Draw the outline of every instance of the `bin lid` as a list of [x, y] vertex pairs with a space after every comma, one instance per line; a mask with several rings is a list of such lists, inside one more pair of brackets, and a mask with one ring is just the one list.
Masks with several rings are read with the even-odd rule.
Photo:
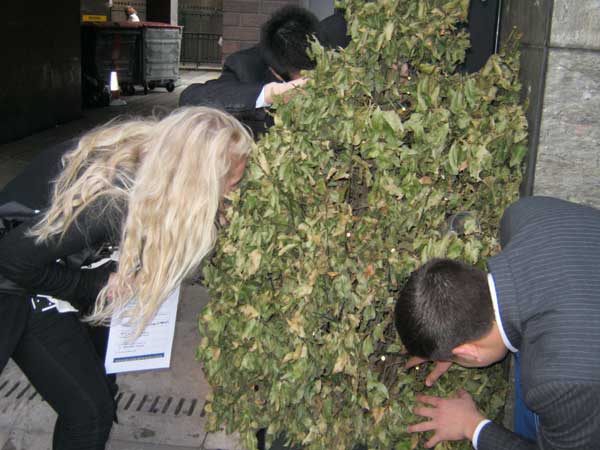
[[134, 22], [124, 21], [117, 22], [83, 22], [81, 26], [98, 28], [125, 29], [152, 28], [163, 28], [182, 29], [183, 26], [167, 24], [167, 23], [147, 21]]

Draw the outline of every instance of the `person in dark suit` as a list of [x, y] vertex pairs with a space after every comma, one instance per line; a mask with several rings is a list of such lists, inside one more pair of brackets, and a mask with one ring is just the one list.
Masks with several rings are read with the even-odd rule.
[[425, 381], [430, 387], [454, 362], [466, 367], [485, 367], [503, 359], [508, 352], [515, 354], [515, 433], [487, 420], [478, 410], [470, 395], [462, 390], [456, 398], [447, 399], [419, 394], [416, 399], [423, 404], [414, 408], [414, 413], [430, 420], [408, 426], [410, 432], [434, 431], [426, 446], [431, 447], [444, 440], [471, 439], [477, 450], [516, 449], [567, 449], [588, 450], [597, 449], [600, 441], [600, 265], [600, 210], [548, 197], [528, 197], [520, 200], [506, 210], [501, 222], [501, 253], [487, 261], [489, 273], [455, 260], [443, 259], [432, 260], [412, 273], [397, 299], [395, 314], [396, 327], [407, 350], [413, 357], [407, 363], [408, 368], [430, 359], [438, 363]]
[[265, 109], [271, 105], [275, 96], [282, 95], [299, 88], [307, 82], [301, 75], [301, 71], [314, 68], [314, 63], [307, 54], [311, 36], [318, 32], [318, 19], [308, 10], [295, 6], [287, 6], [275, 12], [269, 20], [262, 26], [260, 44], [233, 54], [226, 59], [220, 78], [201, 84], [192, 84], [182, 92], [179, 102], [180, 106], [189, 105], [202, 105], [216, 107], [231, 113], [251, 128], [255, 136], [261, 135], [272, 122]]

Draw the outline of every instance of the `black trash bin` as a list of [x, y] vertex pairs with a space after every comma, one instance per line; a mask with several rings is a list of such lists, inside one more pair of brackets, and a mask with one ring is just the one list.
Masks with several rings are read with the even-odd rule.
[[143, 87], [145, 93], [156, 87], [164, 87], [171, 93], [179, 81], [179, 67], [182, 27], [154, 22], [108, 22], [104, 23], [82, 23], [82, 81], [84, 102], [91, 106], [106, 106], [110, 101], [110, 76], [113, 71], [117, 73], [118, 80], [122, 93], [130, 95], [134, 94], [136, 85]]
[[134, 23], [122, 22], [108, 22], [104, 23], [82, 23], [82, 82], [84, 103], [89, 106], [106, 106], [110, 101], [110, 78], [111, 72], [116, 71], [121, 90], [125, 93], [133, 93], [134, 85], [140, 83], [141, 77], [141, 44], [142, 28]]

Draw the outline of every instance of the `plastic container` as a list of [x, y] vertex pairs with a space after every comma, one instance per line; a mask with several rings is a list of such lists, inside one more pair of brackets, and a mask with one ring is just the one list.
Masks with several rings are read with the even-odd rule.
[[158, 26], [149, 24], [142, 28], [142, 56], [143, 60], [142, 71], [142, 86], [144, 86], [145, 92], [158, 86], [165, 87], [168, 92], [172, 92], [180, 78], [179, 70], [181, 47], [182, 27], [176, 26], [168, 26], [164, 25]]
[[134, 95], [136, 85], [142, 86], [145, 94], [154, 87], [164, 87], [171, 93], [180, 80], [179, 71], [182, 27], [154, 22], [108, 22], [104, 23], [82, 23], [82, 79], [84, 103], [91, 105], [106, 105], [110, 100], [110, 90], [106, 88], [110, 82], [110, 73], [116, 71], [121, 91], [125, 94]]

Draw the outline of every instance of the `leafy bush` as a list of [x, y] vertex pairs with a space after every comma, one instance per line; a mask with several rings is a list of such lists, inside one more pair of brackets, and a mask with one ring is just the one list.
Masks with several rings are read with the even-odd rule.
[[[212, 300], [200, 319], [202, 339], [199, 352], [214, 393], [206, 407], [210, 427], [242, 432], [246, 448], [256, 448], [255, 431], [265, 426], [269, 439], [284, 431], [291, 442], [313, 449], [350, 449], [359, 442], [380, 449], [412, 449], [419, 445], [420, 436], [407, 434], [405, 425], [418, 419], [411, 413], [415, 392], [422, 390], [426, 370], [405, 372], [402, 367], [406, 359], [392, 325], [394, 293], [414, 268], [434, 256], [456, 257], [483, 267], [487, 257], [498, 251], [497, 228], [503, 209], [517, 198], [526, 146], [526, 123], [519, 101], [517, 40], [508, 41], [505, 55], [493, 56], [478, 74], [455, 73], [468, 45], [468, 37], [458, 24], [466, 20], [467, 0], [381, 0], [374, 2], [346, 1], [352, 44], [342, 52], [325, 51], [315, 43], [312, 50], [318, 63], [304, 94], [276, 107], [275, 125], [253, 151], [246, 178], [228, 213], [230, 224], [222, 233], [212, 263], [204, 270]], [[464, 386], [491, 419], [503, 409], [506, 387], [501, 367], [470, 371], [455, 366], [430, 392], [446, 396]], [[448, 448], [471, 448], [468, 442], [443, 444]], [[404, 77], [401, 68], [407, 61], [413, 70], [411, 77]]]

